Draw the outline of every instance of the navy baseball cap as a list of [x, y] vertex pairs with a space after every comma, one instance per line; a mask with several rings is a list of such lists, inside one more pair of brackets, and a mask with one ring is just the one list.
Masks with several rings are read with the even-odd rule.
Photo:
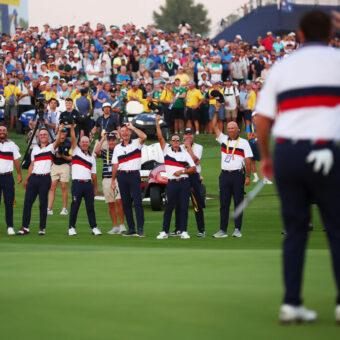
[[190, 128], [186, 128], [184, 132], [184, 134], [193, 134], [193, 130]]

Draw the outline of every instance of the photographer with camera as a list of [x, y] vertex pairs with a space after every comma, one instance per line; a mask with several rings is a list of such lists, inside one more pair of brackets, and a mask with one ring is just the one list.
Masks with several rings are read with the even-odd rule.
[[[78, 123], [79, 112], [77, 110], [73, 109], [73, 100], [70, 98], [66, 98], [65, 101], [66, 111], [62, 112], [59, 117], [59, 124], [65, 124], [63, 125], [67, 126], [71, 125], [74, 121], [77, 125]], [[70, 137], [70, 128], [67, 128], [67, 137]], [[78, 128], [76, 132], [77, 138], [79, 135], [79, 129]]]
[[59, 215], [68, 215], [67, 205], [68, 197], [67, 184], [70, 178], [70, 164], [72, 159], [71, 144], [70, 140], [67, 137], [67, 129], [65, 126], [61, 131], [61, 135], [60, 142], [59, 146], [53, 158], [53, 164], [51, 170], [51, 176], [52, 182], [49, 194], [48, 206], [47, 215], [53, 215], [53, 211], [52, 209], [55, 198], [55, 192], [59, 181], [61, 184], [62, 195], [63, 203], [63, 207]]

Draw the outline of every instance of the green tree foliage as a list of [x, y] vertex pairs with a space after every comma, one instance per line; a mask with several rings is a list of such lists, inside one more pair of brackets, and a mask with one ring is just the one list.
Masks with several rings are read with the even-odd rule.
[[153, 17], [156, 27], [163, 30], [170, 31], [178, 32], [178, 25], [182, 23], [183, 21], [187, 23], [192, 27], [192, 31], [203, 34], [207, 34], [209, 31], [209, 27], [211, 20], [207, 18], [208, 11], [201, 3], [195, 5], [193, 0], [166, 0], [165, 6], [160, 6], [160, 12], [153, 11]]

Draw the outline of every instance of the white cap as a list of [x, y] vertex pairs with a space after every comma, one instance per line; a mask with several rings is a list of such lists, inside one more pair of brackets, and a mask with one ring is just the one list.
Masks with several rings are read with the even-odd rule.
[[107, 102], [105, 102], [104, 104], [103, 102], [102, 108], [107, 107], [111, 107], [111, 104]]

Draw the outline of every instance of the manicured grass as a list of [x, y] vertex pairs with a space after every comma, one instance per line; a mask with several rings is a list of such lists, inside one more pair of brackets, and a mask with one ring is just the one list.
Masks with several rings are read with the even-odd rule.
[[[189, 227], [190, 241], [174, 238], [166, 240], [156, 240], [156, 236], [161, 229], [163, 212], [151, 212], [149, 203], [145, 203], [145, 239], [127, 238], [117, 235], [91, 236], [84, 206], [80, 209], [77, 227], [79, 235], [73, 238], [67, 237], [68, 217], [58, 215], [61, 209], [61, 196], [59, 190], [54, 207], [55, 216], [48, 216], [47, 237], [38, 236], [38, 201], [33, 207], [31, 234], [23, 237], [10, 237], [5, 234], [4, 212], [1, 206], [2, 222], [0, 232], [0, 278], [1, 286], [0, 301], [1, 339], [211, 339], [320, 339], [324, 337], [335, 340], [339, 337], [340, 329], [334, 325], [334, 300], [335, 292], [326, 240], [317, 211], [313, 209], [313, 223], [316, 229], [311, 234], [305, 274], [304, 294], [308, 307], [318, 310], [320, 320], [314, 325], [282, 326], [278, 324], [277, 316], [282, 294], [280, 245], [282, 241], [279, 202], [274, 186], [266, 186], [245, 212], [243, 238], [212, 239], [211, 235], [219, 229], [218, 178], [220, 168], [219, 149], [212, 136], [198, 136], [206, 145], [202, 162], [204, 181], [207, 187], [207, 195], [215, 199], [208, 200], [205, 211], [207, 235], [205, 239], [195, 238], [196, 226], [192, 209], [189, 215]], [[103, 201], [96, 201], [96, 211], [98, 226], [105, 232], [112, 228], [107, 207]], [[15, 228], [20, 228], [24, 192], [21, 185], [16, 187], [17, 205], [15, 209]], [[23, 139], [15, 135], [10, 135], [15, 140]], [[234, 229], [231, 221], [229, 235]]]

